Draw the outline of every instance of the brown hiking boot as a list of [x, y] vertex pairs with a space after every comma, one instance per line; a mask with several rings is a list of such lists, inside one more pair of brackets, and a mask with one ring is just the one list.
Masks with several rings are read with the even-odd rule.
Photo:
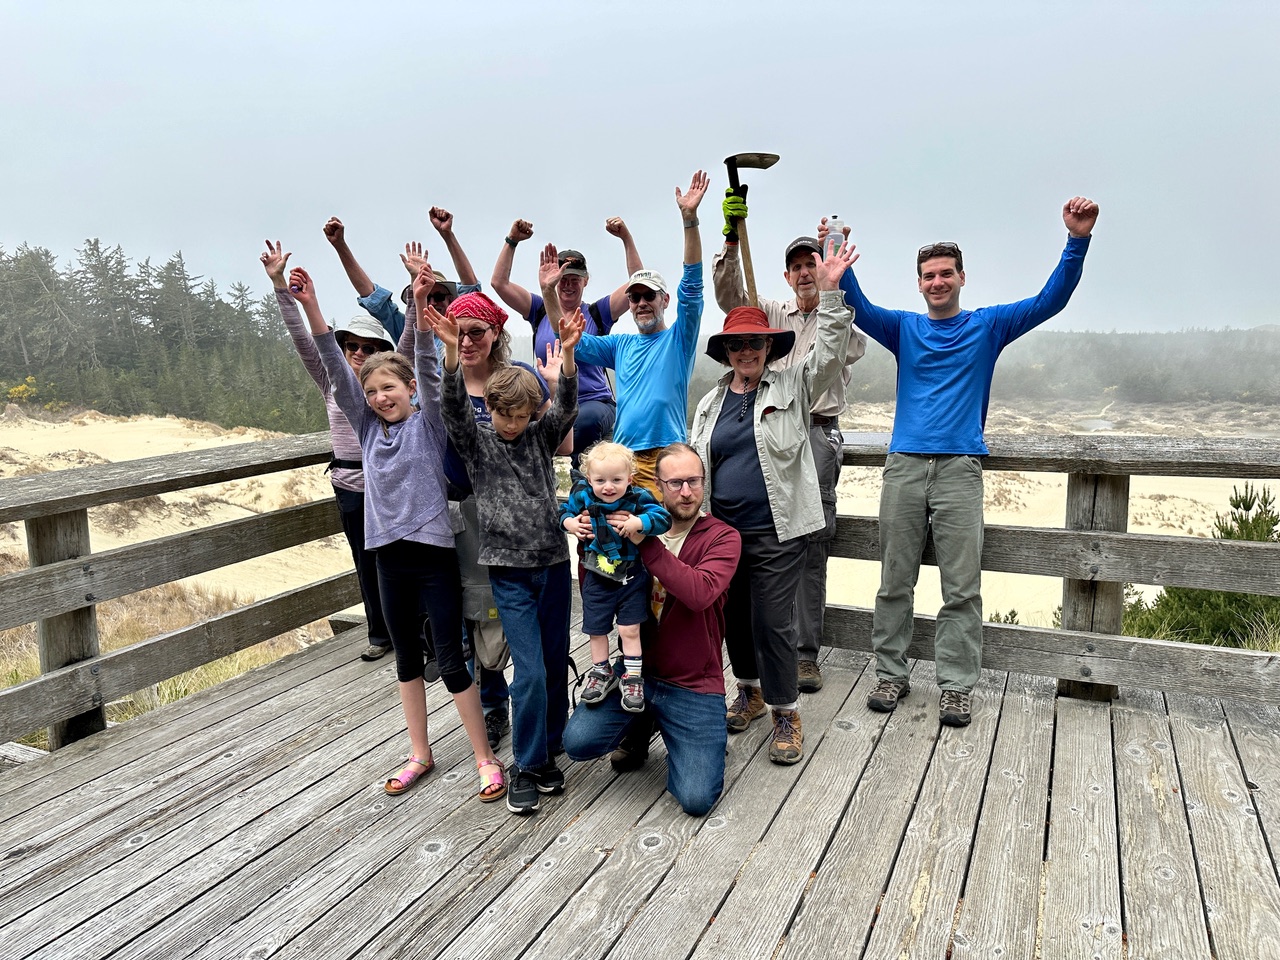
[[773, 726], [773, 734], [769, 749], [769, 759], [774, 763], [788, 765], [798, 762], [803, 757], [803, 739], [801, 719], [797, 710], [773, 710], [772, 714]]
[[823, 685], [823, 679], [817, 663], [811, 660], [799, 660], [798, 665], [798, 671], [797, 675], [799, 692], [806, 693], [815, 693], [821, 690]]
[[880, 712], [892, 712], [900, 699], [904, 699], [910, 694], [910, 687], [907, 681], [899, 682], [881, 678], [871, 692], [867, 700], [867, 706], [872, 710]]
[[958, 727], [967, 726], [971, 721], [971, 699], [970, 694], [958, 691], [942, 691], [940, 703], [940, 723], [947, 726]]
[[739, 686], [737, 696], [726, 712], [726, 726], [729, 733], [739, 733], [746, 730], [749, 724], [766, 712], [766, 706], [763, 700], [762, 690], [758, 687], [745, 687]]

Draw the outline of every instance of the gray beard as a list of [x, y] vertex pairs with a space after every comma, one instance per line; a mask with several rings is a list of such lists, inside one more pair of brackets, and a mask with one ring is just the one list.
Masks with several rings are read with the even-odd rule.
[[642, 333], [649, 333], [653, 332], [661, 326], [664, 320], [664, 315], [665, 311], [655, 307], [654, 312], [651, 318], [643, 322], [634, 318], [638, 329]]

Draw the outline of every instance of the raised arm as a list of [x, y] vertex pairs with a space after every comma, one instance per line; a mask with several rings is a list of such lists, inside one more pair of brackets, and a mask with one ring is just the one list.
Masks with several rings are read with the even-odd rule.
[[698, 217], [698, 207], [709, 186], [709, 177], [704, 171], [700, 170], [693, 175], [688, 191], [683, 194], [677, 186], [675, 193], [676, 201], [680, 211], [684, 226], [684, 265], [702, 263], [702, 248]]
[[298, 304], [289, 289], [284, 273], [291, 253], [284, 253], [279, 240], [273, 246], [269, 239], [266, 243], [267, 251], [260, 255], [260, 260], [272, 283], [280, 314], [296, 350], [308, 373], [323, 393], [328, 393], [329, 380], [326, 374], [312, 335], [298, 308]]
[[532, 306], [532, 297], [527, 289], [511, 281], [510, 276], [514, 261], [515, 249], [519, 242], [529, 239], [533, 236], [533, 225], [528, 221], [519, 219], [514, 222], [503, 243], [491, 277], [491, 285], [493, 290], [506, 305], [522, 317], [528, 316]]
[[345, 229], [341, 219], [332, 216], [324, 225], [323, 230], [326, 238], [334, 248], [350, 282], [360, 297], [366, 297], [373, 293], [375, 285], [357, 261], [345, 240]]
[[452, 213], [442, 207], [432, 206], [429, 212], [432, 225], [440, 235], [451, 258], [460, 284], [470, 286], [478, 286], [479, 281], [469, 260], [454, 232], [453, 225], [454, 218]]
[[852, 312], [845, 303], [839, 286], [841, 278], [858, 258], [854, 246], [845, 242], [837, 254], [833, 249], [835, 240], [827, 241], [826, 258], [821, 260], [814, 254], [819, 300], [817, 343], [805, 361], [805, 375], [809, 379], [811, 396], [822, 394], [839, 379], [845, 364], [849, 340], [853, 331]]
[[[558, 337], [563, 314], [558, 295], [557, 287], [563, 273], [563, 268], [558, 261], [558, 252], [554, 244], [548, 243], [539, 254], [539, 284], [548, 320], [553, 333]], [[623, 301], [627, 299], [623, 290]]]
[[605, 228], [608, 233], [622, 240], [624, 248], [625, 261], [627, 274], [622, 285], [610, 294], [610, 316], [615, 320], [625, 314], [629, 305], [627, 298], [627, 279], [637, 271], [643, 269], [643, 263], [630, 230], [621, 217], [612, 217], [606, 220]]

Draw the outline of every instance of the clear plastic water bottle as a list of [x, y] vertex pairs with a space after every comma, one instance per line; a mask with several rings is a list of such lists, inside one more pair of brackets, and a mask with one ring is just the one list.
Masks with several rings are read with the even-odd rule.
[[840, 220], [838, 215], [833, 215], [828, 218], [827, 225], [829, 229], [828, 239], [833, 239], [835, 243], [832, 250], [833, 254], [838, 253], [845, 244], [845, 238], [843, 234], [844, 222]]

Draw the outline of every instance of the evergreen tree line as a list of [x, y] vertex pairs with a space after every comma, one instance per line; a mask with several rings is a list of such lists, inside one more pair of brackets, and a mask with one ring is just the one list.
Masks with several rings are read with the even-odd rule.
[[[290, 345], [271, 295], [255, 299], [246, 284], [235, 282], [223, 293], [214, 281], [192, 275], [179, 251], [158, 267], [147, 260], [132, 264], [118, 245], [110, 248], [91, 238], [63, 268], [48, 249], [23, 245], [12, 252], [0, 251], [0, 403], [7, 399], [57, 409], [65, 405], [97, 409], [110, 415], [171, 414], [228, 426], [251, 426], [296, 433], [325, 429], [323, 405]], [[1091, 398], [1137, 402], [1280, 402], [1280, 329], [1261, 327], [1252, 329], [1189, 330], [1172, 333], [1075, 333], [1041, 329], [1009, 346], [997, 365], [992, 394], [994, 402]], [[854, 370], [848, 393], [851, 403], [893, 401], [896, 371], [892, 357], [873, 341]], [[690, 412], [724, 370], [700, 353], [689, 393]]]
[[49, 250], [24, 244], [11, 253], [0, 248], [0, 355], [0, 402], [15, 401], [56, 411], [66, 406], [90, 408], [113, 415], [166, 414], [214, 422], [226, 427], [249, 426], [294, 433], [322, 430], [328, 426], [317, 389], [302, 367], [281, 323], [272, 295], [256, 300], [247, 285], [235, 282], [224, 295], [213, 281], [191, 274], [179, 251], [159, 267], [146, 260], [132, 265], [120, 247], [108, 248], [93, 238], [63, 268]]

